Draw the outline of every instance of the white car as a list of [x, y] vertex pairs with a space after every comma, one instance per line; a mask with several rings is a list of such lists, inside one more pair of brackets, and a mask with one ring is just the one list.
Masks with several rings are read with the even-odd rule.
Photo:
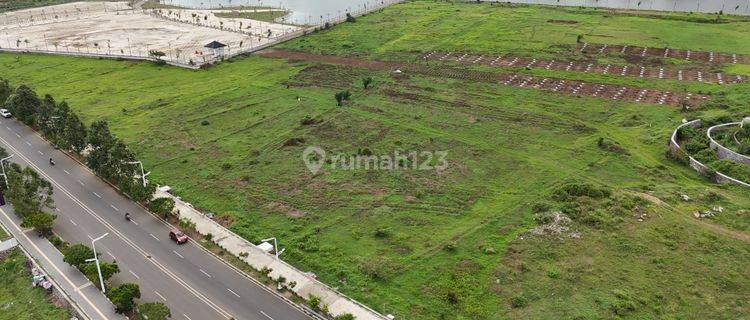
[[12, 116], [10, 112], [6, 109], [0, 109], [0, 116], [2, 116], [4, 118], [10, 118]]

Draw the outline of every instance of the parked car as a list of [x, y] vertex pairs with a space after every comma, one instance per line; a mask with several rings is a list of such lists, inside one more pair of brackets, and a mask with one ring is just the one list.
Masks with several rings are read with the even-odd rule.
[[189, 238], [181, 231], [177, 229], [171, 229], [169, 235], [170, 239], [174, 241], [178, 244], [183, 244], [187, 242]]
[[9, 118], [13, 115], [6, 109], [0, 109], [0, 116], [2, 116], [4, 118]]

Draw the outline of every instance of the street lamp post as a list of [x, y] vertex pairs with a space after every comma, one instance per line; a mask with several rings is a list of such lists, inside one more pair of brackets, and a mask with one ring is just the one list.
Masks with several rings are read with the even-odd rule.
[[285, 248], [283, 248], [279, 251], [276, 237], [272, 237], [267, 239], [261, 240], [262, 242], [266, 242], [272, 240], [273, 240], [274, 246], [274, 250], [276, 259], [278, 260], [281, 253], [285, 252]]
[[95, 246], [95, 242], [107, 236], [109, 234], [107, 233], [106, 233], [101, 236], [92, 240], [92, 246], [94, 254], [94, 258], [92, 259], [87, 259], [86, 262], [95, 262], [96, 264], [98, 274], [100, 282], [102, 293], [105, 293], [105, 288], [98, 258]]
[[3, 176], [6, 187], [7, 188], [9, 187], [8, 182], [7, 176], [4, 167], [4, 162], [8, 160], [13, 157], [13, 154], [12, 154], [7, 157], [0, 159], [0, 166], [2, 169], [2, 176]]
[[130, 164], [138, 164], [140, 168], [142, 181], [143, 181], [143, 186], [146, 187], [147, 185], [147, 183], [146, 176], [150, 174], [150, 172], [145, 172], [141, 161], [133, 161], [131, 162], [125, 162], [123, 163]]

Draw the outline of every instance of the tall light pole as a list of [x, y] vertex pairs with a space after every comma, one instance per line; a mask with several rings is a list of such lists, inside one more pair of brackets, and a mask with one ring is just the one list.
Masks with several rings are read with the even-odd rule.
[[7, 176], [4, 167], [4, 162], [12, 158], [13, 156], [13, 154], [12, 154], [7, 157], [0, 159], [0, 166], [2, 169], [2, 176], [3, 176], [6, 187], [7, 188], [9, 187], [8, 182]]
[[266, 242], [272, 240], [273, 240], [274, 246], [274, 250], [276, 259], [278, 260], [281, 253], [285, 252], [285, 248], [283, 248], [279, 251], [276, 237], [272, 237], [267, 239], [261, 240], [262, 242]]
[[146, 176], [150, 174], [150, 172], [145, 172], [141, 161], [137, 161], [127, 162], [124, 161], [124, 163], [129, 164], [138, 164], [140, 168], [142, 181], [143, 181], [143, 186], [146, 187], [147, 185], [147, 183]]
[[94, 254], [94, 258], [92, 259], [87, 259], [86, 262], [92, 262], [92, 261], [96, 263], [97, 270], [100, 282], [102, 293], [105, 293], [105, 288], [98, 258], [95, 245], [95, 242], [107, 236], [109, 234], [107, 233], [106, 233], [101, 236], [92, 240], [92, 246]]

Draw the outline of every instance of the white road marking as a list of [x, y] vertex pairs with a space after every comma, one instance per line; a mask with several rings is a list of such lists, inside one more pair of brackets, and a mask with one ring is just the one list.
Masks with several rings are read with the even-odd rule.
[[133, 275], [136, 279], [140, 279], [140, 277], [131, 270], [129, 270], [129, 273]]
[[27, 141], [24, 142], [29, 146], [31, 146], [31, 143]]
[[102, 197], [98, 194], [96, 192], [92, 192], [95, 196], [101, 199]]
[[[148, 255], [146, 252], [116, 228], [110, 224], [58, 182], [47, 174], [43, 169], [33, 163], [30, 159], [20, 152], [11, 144], [0, 136], [0, 141], [9, 149], [18, 154], [19, 158], [23, 159], [29, 167], [36, 169], [38, 173], [49, 181], [92, 217], [102, 223], [108, 229], [136, 251], [144, 255]], [[185, 288], [185, 289], [225, 318], [230, 318], [231, 314], [224, 310], [200, 292], [178, 277], [155, 259], [151, 258], [149, 261], [166, 275], [171, 278]], [[41, 253], [46, 260], [60, 273], [62, 273], [40, 249], [33, 243], [30, 244]], [[102, 313], [88, 298], [83, 296], [87, 303], [95, 309], [102, 319], [107, 319]], [[63, 274], [63, 278], [73, 286], [72, 281]], [[92, 173], [92, 171], [84, 166], [83, 168]], [[32, 241], [24, 234], [23, 234], [29, 242]], [[7, 216], [0, 207], [0, 212]], [[16, 227], [21, 233], [20, 228]]]
[[192, 320], [190, 317], [185, 314], [183, 314], [184, 317], [189, 320]]
[[236, 293], [235, 292], [228, 288], [227, 289], [227, 290], [238, 298], [240, 298], [240, 296]]
[[183, 259], [185, 258], [179, 253], [173, 250], [173, 253]]
[[260, 310], [260, 312], [261, 314], [269, 319], [274, 320], [274, 318], [273, 318], [264, 312], [265, 311]]
[[37, 150], [37, 151], [40, 155], [44, 155], [45, 154], [41, 151]]
[[130, 221], [137, 226], [138, 226], [138, 223], [133, 220]]
[[77, 226], [77, 223], [76, 223], [71, 219], [68, 220], [75, 226]]
[[85, 283], [80, 286], [76, 288], [76, 291], [79, 291], [92, 285], [92, 283], [91, 282], [87, 282]]
[[66, 174], [70, 175], [70, 174], [67, 170], [63, 169], [63, 170]]
[[83, 186], [84, 184], [81, 180], [77, 180], [78, 183]]
[[198, 270], [205, 275], [210, 278], [212, 278], [212, 276], [203, 270], [201, 269]]
[[19, 138], [20, 138], [20, 135], [17, 133], [14, 134]]
[[58, 208], [56, 208], [54, 209], [58, 212], [60, 212], [62, 211]]
[[115, 210], [115, 211], [119, 211], [120, 210], [116, 207], [112, 205], [109, 206]]
[[155, 236], [153, 234], [149, 233], [150, 236], [156, 240], [159, 241], [159, 239]]
[[164, 301], [166, 302], [167, 301], [166, 298], [161, 295], [158, 291], [154, 290], [154, 293], [158, 296]]
[[107, 254], [111, 256], [113, 259], [113, 260], [117, 260], [117, 259], [111, 252], [107, 251]]

